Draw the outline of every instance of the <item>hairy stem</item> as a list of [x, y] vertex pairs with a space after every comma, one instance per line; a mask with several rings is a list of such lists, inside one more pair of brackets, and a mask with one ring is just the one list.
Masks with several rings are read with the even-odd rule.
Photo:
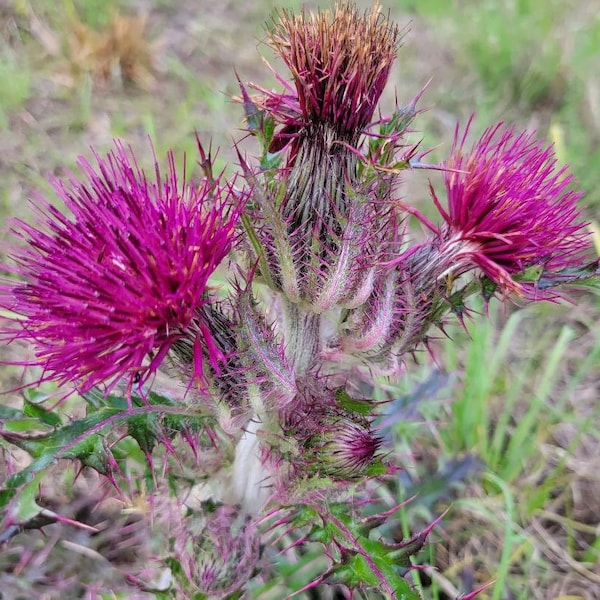
[[302, 375], [313, 365], [317, 357], [319, 347], [320, 315], [303, 310], [298, 304], [291, 303], [287, 299], [282, 298], [284, 337], [287, 357], [294, 369], [296, 375]]

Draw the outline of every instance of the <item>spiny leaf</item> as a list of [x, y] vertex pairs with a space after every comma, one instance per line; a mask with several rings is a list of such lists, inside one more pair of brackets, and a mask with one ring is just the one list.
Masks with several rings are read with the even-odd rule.
[[481, 293], [484, 300], [487, 305], [494, 296], [498, 288], [497, 284], [487, 277], [485, 276], [480, 279], [481, 287]]
[[514, 275], [514, 280], [521, 282], [538, 282], [543, 272], [543, 265], [533, 265], [525, 269], [522, 273]]
[[112, 454], [106, 444], [104, 437], [98, 434], [94, 434], [84, 439], [62, 455], [61, 458], [78, 460], [86, 466], [92, 468], [101, 474], [107, 475], [110, 471], [110, 465], [109, 460]]
[[47, 410], [38, 404], [29, 400], [25, 400], [24, 414], [30, 417], [34, 417], [44, 424], [53, 427], [58, 427], [62, 425], [62, 419], [55, 413]]
[[[190, 417], [190, 411], [185, 407], [169, 406], [162, 404], [154, 406], [115, 408], [104, 407], [87, 416], [47, 433], [28, 435], [12, 432], [5, 428], [0, 431], [0, 436], [8, 442], [26, 450], [35, 460], [23, 470], [7, 478], [4, 485], [5, 489], [0, 491], [0, 509], [4, 508], [30, 482], [59, 459], [79, 459], [85, 464], [103, 472], [108, 469], [106, 448], [103, 441], [103, 434], [106, 429], [117, 424], [124, 424], [143, 415], [165, 412], [179, 415], [183, 418]], [[157, 395], [152, 400], [165, 399]]]
[[258, 134], [263, 131], [265, 122], [264, 111], [260, 110], [252, 100], [249, 95], [245, 87], [238, 76], [238, 82], [242, 96], [242, 100], [248, 126], [248, 130], [254, 134]]
[[282, 161], [282, 157], [280, 153], [275, 153], [265, 152], [264, 156], [260, 159], [260, 167], [262, 171], [271, 171], [280, 167]]
[[127, 431], [130, 436], [135, 439], [143, 452], [149, 454], [152, 452], [161, 433], [161, 427], [158, 421], [158, 416], [155, 414], [142, 415], [128, 420]]
[[[340, 583], [345, 585], [352, 589], [368, 587], [380, 589], [380, 581], [376, 574], [373, 572], [366, 559], [362, 554], [355, 554], [342, 565], [333, 568], [331, 574], [328, 578], [328, 582], [335, 583]], [[382, 561], [377, 557], [371, 557], [385, 576], [389, 587], [394, 591], [393, 600], [420, 600], [418, 594], [412, 590], [408, 582], [394, 570], [394, 568]], [[387, 597], [391, 599], [392, 595]]]
[[97, 430], [102, 421], [109, 419], [122, 412], [120, 409], [103, 409], [91, 415], [68, 424], [49, 433], [38, 435], [30, 435], [18, 434], [4, 430], [0, 431], [0, 436], [28, 452], [34, 458], [52, 455], [58, 456], [73, 452], [83, 440]]
[[600, 259], [589, 264], [579, 268], [575, 267], [564, 269], [556, 273], [542, 273], [537, 281], [537, 286], [541, 289], [546, 289], [567, 284], [575, 284], [578, 286], [585, 286], [593, 288], [600, 288]]
[[[38, 473], [31, 481], [24, 486], [19, 495], [11, 505], [10, 510], [10, 522], [19, 524], [26, 523], [40, 514], [42, 508], [36, 502], [36, 498], [43, 473]], [[5, 493], [5, 489], [0, 492], [0, 502], [2, 501], [2, 497]]]

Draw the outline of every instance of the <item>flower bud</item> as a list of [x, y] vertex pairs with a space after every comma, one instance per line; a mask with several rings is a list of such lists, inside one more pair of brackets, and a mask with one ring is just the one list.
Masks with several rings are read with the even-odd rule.
[[259, 558], [259, 540], [255, 526], [242, 515], [236, 507], [223, 505], [218, 507], [215, 511], [207, 515], [202, 531], [188, 539], [184, 549], [180, 549], [180, 559], [188, 577], [200, 593], [212, 598], [224, 598], [244, 588], [251, 577]]
[[367, 476], [369, 467], [374, 463], [376, 454], [381, 446], [382, 440], [373, 433], [368, 424], [355, 422], [345, 419], [333, 423], [323, 431], [318, 433], [309, 441], [309, 445], [315, 445], [308, 451], [312, 458], [311, 469], [321, 474], [326, 475], [336, 480], [352, 480]]

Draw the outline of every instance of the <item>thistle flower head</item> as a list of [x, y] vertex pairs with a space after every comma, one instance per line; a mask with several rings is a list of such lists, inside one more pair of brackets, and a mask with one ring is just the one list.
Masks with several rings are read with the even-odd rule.
[[373, 464], [377, 451], [381, 448], [382, 440], [374, 434], [366, 422], [361, 423], [348, 420], [335, 423], [316, 436], [312, 441], [316, 444], [314, 449], [316, 460], [314, 467], [324, 474], [328, 475], [337, 480], [343, 479], [350, 480], [364, 477], [368, 468]]
[[201, 593], [213, 598], [226, 598], [246, 585], [250, 579], [260, 557], [259, 540], [255, 524], [244, 516], [237, 507], [223, 505], [217, 507], [215, 511], [206, 515], [204, 521], [204, 526], [198, 535], [190, 535], [185, 529], [181, 529], [179, 538], [176, 542], [176, 551], [189, 578]]
[[[347, 481], [359, 479], [367, 475], [369, 469], [377, 460], [377, 454], [382, 444], [382, 439], [374, 432], [369, 419], [363, 413], [371, 409], [368, 401], [350, 399], [344, 390], [314, 389], [310, 385], [298, 395], [298, 405], [289, 407], [286, 413], [282, 413], [282, 427], [285, 443], [294, 440], [290, 473], [304, 479], [308, 473], [329, 477], [333, 481]], [[360, 411], [349, 409], [345, 406], [348, 402], [360, 405]]]
[[[156, 164], [154, 180], [150, 180], [138, 166], [134, 156], [119, 143], [104, 159], [95, 153], [96, 166], [80, 157], [79, 164], [84, 176], [80, 181], [72, 175], [65, 181], [54, 181], [53, 186], [66, 208], [66, 215], [40, 197], [34, 203], [38, 218], [34, 225], [17, 222], [15, 230], [27, 245], [13, 250], [14, 271], [21, 281], [2, 286], [0, 305], [16, 314], [15, 321], [1, 332], [5, 339], [21, 339], [32, 343], [35, 349], [34, 364], [41, 366], [44, 372], [42, 379], [54, 379], [60, 384], [75, 383], [82, 392], [105, 382], [109, 389], [122, 377], [144, 380], [156, 370], [174, 342], [181, 338], [192, 321], [201, 319], [200, 307], [207, 302], [206, 292], [209, 277], [231, 248], [242, 199], [232, 188], [207, 178], [197, 185], [177, 177], [173, 155], [168, 156], [168, 174], [163, 178]], [[208, 334], [208, 327], [196, 326], [195, 376], [200, 377], [207, 348], [215, 347], [202, 338]], [[207, 357], [215, 365], [221, 357], [216, 347]]]
[[448, 199], [448, 210], [444, 210], [434, 198], [448, 226], [444, 234], [445, 241], [456, 242], [461, 245], [460, 255], [467, 257], [504, 291], [512, 291], [525, 296], [533, 296], [538, 292], [531, 289], [531, 285], [516, 282], [512, 277], [533, 266], [539, 266], [552, 272], [581, 264], [590, 249], [580, 211], [576, 205], [582, 194], [570, 188], [574, 178], [563, 168], [558, 168], [552, 147], [546, 147], [532, 135], [525, 133], [517, 134], [511, 129], [500, 124], [486, 130], [470, 151], [464, 148], [469, 126], [461, 138], [457, 130], [451, 156], [446, 164], [445, 183]]
[[[297, 127], [300, 122], [307, 124], [326, 124], [333, 127], [341, 139], [354, 139], [370, 122], [377, 104], [385, 85], [399, 45], [399, 29], [380, 13], [378, 5], [361, 16], [355, 6], [345, 2], [336, 4], [332, 10], [323, 10], [315, 14], [304, 11], [296, 15], [284, 11], [272, 27], [268, 42], [281, 57], [292, 74], [300, 111], [301, 118], [293, 118], [290, 111], [294, 104], [289, 93], [283, 95], [281, 104], [285, 125]], [[270, 105], [276, 104], [273, 97]]]

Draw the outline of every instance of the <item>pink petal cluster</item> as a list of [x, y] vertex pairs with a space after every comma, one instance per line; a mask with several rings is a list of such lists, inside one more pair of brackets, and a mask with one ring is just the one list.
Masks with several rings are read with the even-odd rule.
[[231, 249], [243, 198], [230, 186], [206, 179], [197, 185], [177, 177], [173, 154], [168, 154], [168, 173], [163, 178], [156, 163], [154, 179], [149, 179], [139, 167], [133, 154], [117, 142], [115, 149], [104, 158], [95, 154], [96, 166], [81, 157], [78, 164], [84, 176], [80, 181], [73, 174], [63, 181], [53, 181], [53, 187], [67, 209], [64, 213], [41, 197], [33, 201], [38, 220], [32, 225], [17, 221], [14, 230], [26, 245], [12, 250], [13, 267], [6, 267], [21, 281], [5, 283], [1, 288], [0, 306], [16, 314], [16, 320], [0, 332], [5, 340], [21, 339], [34, 344], [35, 358], [30, 362], [43, 368], [42, 380], [52, 379], [59, 384], [74, 383], [82, 393], [102, 383], [110, 390], [119, 379], [127, 377], [129, 385], [154, 373], [175, 341], [182, 337], [193, 321], [195, 326], [194, 375], [201, 378], [203, 357], [215, 365], [220, 358], [209, 338], [208, 328], [198, 323], [199, 309], [206, 301], [208, 278]]
[[570, 188], [574, 178], [563, 168], [557, 168], [557, 161], [552, 147], [546, 147], [531, 134], [515, 132], [501, 123], [488, 129], [469, 151], [464, 148], [469, 126], [461, 138], [457, 130], [450, 159], [445, 164], [445, 183], [448, 200], [448, 210], [444, 209], [434, 195], [437, 206], [449, 227], [443, 232], [444, 240], [460, 246], [459, 254], [469, 259], [502, 289], [530, 297], [539, 295], [533, 284], [516, 282], [514, 276], [531, 267], [539, 267], [548, 272], [555, 272], [574, 266], [580, 266], [590, 254], [589, 236], [577, 203], [583, 194]]

